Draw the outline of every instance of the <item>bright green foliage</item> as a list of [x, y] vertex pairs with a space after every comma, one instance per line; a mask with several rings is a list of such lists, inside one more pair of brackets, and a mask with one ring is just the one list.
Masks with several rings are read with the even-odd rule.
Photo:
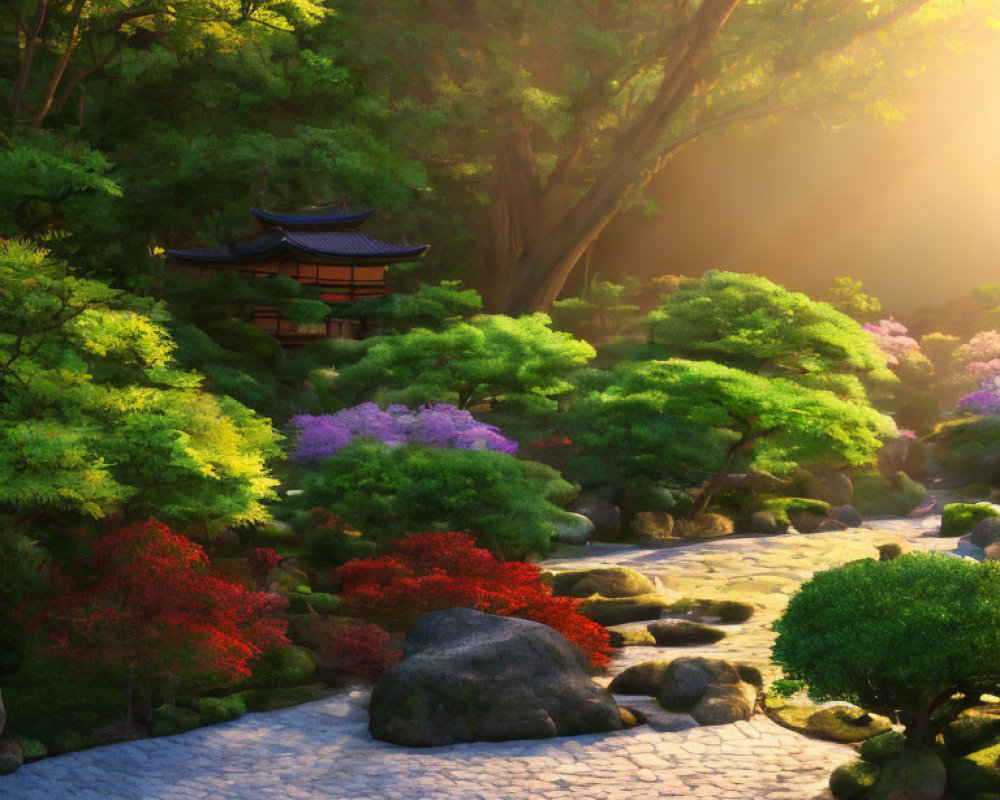
[[564, 332], [552, 331], [547, 315], [535, 314], [515, 318], [499, 315], [481, 315], [449, 325], [439, 332], [418, 328], [399, 335], [378, 338], [359, 362], [343, 369], [333, 388], [337, 395], [354, 404], [373, 397], [381, 401], [416, 405], [437, 402], [451, 402], [462, 409], [501, 396], [526, 396], [542, 399], [556, 397], [572, 390], [571, 375], [596, 355], [592, 347]]
[[1000, 569], [994, 563], [978, 563], [936, 553], [905, 555], [885, 563], [865, 559], [816, 574], [791, 599], [784, 615], [773, 625], [778, 634], [773, 650], [773, 659], [787, 671], [806, 681], [815, 695], [848, 700], [864, 708], [890, 715], [900, 709], [909, 740], [918, 747], [932, 740], [929, 724], [932, 713], [958, 691], [971, 696], [1000, 689]]
[[305, 508], [320, 507], [329, 510], [368, 537], [378, 540], [398, 538], [412, 532], [455, 531], [473, 534], [481, 545], [512, 559], [548, 551], [557, 523], [566, 517], [554, 504], [572, 499], [575, 492], [553, 469], [506, 454], [483, 450], [452, 450], [413, 445], [390, 448], [378, 442], [355, 441], [320, 463], [303, 478], [300, 487], [304, 493], [295, 500]]
[[1000, 512], [988, 503], [971, 504], [961, 503], [952, 503], [944, 506], [942, 513], [941, 536], [961, 536], [968, 532], [978, 523], [983, 520], [1000, 517]]
[[677, 481], [690, 485], [715, 472], [708, 498], [733, 469], [753, 468], [777, 475], [786, 475], [799, 466], [817, 462], [858, 465], [870, 463], [883, 440], [895, 433], [892, 422], [866, 405], [845, 400], [828, 391], [810, 389], [783, 378], [768, 378], [708, 361], [672, 361], [628, 362], [615, 369], [613, 381], [604, 391], [584, 398], [570, 414], [571, 438], [585, 450], [577, 469], [623, 484], [645, 481]]
[[772, 513], [777, 523], [786, 526], [792, 524], [788, 513], [807, 512], [823, 517], [829, 515], [830, 505], [822, 501], [806, 498], [783, 497], [765, 499], [762, 504], [762, 508]]
[[835, 278], [834, 286], [826, 290], [830, 305], [836, 309], [859, 322], [874, 322], [878, 320], [882, 305], [878, 298], [863, 292], [863, 286], [862, 281], [845, 276]]
[[928, 496], [927, 488], [900, 471], [889, 479], [877, 472], [862, 472], [851, 475], [853, 486], [852, 505], [865, 516], [873, 517], [882, 516], [902, 516], [920, 505]]
[[224, 524], [267, 519], [263, 502], [273, 497], [274, 480], [267, 472], [266, 463], [279, 455], [278, 438], [267, 422], [237, 402], [200, 391], [200, 376], [178, 370], [170, 363], [172, 341], [150, 314], [158, 313], [154, 306], [97, 282], [74, 278], [61, 263], [47, 258], [44, 252], [16, 242], [0, 242], [0, 461], [0, 506], [13, 510], [67, 510], [98, 518], [123, 507], [138, 516], [158, 515], [177, 522], [216, 521]]
[[197, 711], [200, 717], [200, 725], [208, 725], [222, 723], [237, 719], [247, 713], [246, 703], [238, 694], [225, 697], [218, 698], [212, 697], [200, 698], [197, 702]]
[[810, 300], [806, 295], [791, 291], [757, 275], [709, 270], [700, 280], [682, 283], [675, 292], [663, 298], [659, 308], [650, 315], [651, 340], [671, 356], [696, 359], [708, 359], [757, 374], [781, 376], [806, 386], [828, 389], [845, 397], [861, 400], [866, 396], [859, 379], [875, 382], [894, 382], [884, 355], [859, 323], [828, 305]]
[[608, 281], [592, 280], [585, 285], [580, 296], [557, 300], [553, 304], [552, 315], [554, 327], [568, 331], [581, 338], [593, 341], [615, 333], [620, 333], [639, 323], [639, 306], [626, 301], [641, 292], [641, 285], [637, 279], [629, 276], [622, 285]]

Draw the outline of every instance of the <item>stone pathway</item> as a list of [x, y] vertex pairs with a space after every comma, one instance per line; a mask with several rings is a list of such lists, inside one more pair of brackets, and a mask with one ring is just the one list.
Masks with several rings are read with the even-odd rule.
[[[663, 734], [644, 726], [620, 733], [501, 743], [480, 743], [412, 750], [372, 740], [367, 732], [366, 693], [358, 690], [302, 706], [266, 714], [250, 714], [239, 720], [177, 736], [112, 745], [40, 761], [0, 779], [0, 800], [419, 800], [656, 800], [668, 798], [711, 798], [719, 800], [827, 800], [829, 772], [854, 754], [849, 747], [807, 739], [758, 716], [749, 722]], [[765, 665], [772, 635], [768, 628], [798, 584], [819, 569], [873, 554], [875, 545], [898, 541], [906, 549], [952, 550], [957, 542], [927, 535], [937, 528], [937, 517], [917, 523], [897, 520], [869, 524], [871, 528], [832, 533], [727, 539], [656, 551], [594, 545], [581, 553], [584, 558], [548, 562], [547, 567], [576, 567], [586, 563], [618, 563], [660, 578], [665, 588], [686, 596], [743, 598], [759, 605], [758, 615], [719, 643], [705, 648], [630, 648], [615, 661], [615, 673], [634, 661], [697, 652]]]

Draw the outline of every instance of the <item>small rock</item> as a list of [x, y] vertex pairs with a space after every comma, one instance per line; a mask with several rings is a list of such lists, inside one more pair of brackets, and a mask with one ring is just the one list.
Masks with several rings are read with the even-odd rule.
[[788, 525], [778, 522], [773, 512], [765, 510], [759, 510], [751, 513], [748, 519], [747, 529], [746, 533], [774, 534], [785, 533], [788, 529]]
[[573, 505], [571, 510], [576, 513], [585, 516], [594, 524], [595, 538], [605, 538], [616, 539], [621, 535], [621, 516], [619, 507], [608, 502], [595, 495], [585, 495], [580, 496]]
[[947, 776], [945, 765], [937, 754], [930, 750], [919, 750], [906, 749], [902, 754], [885, 765], [882, 769], [870, 800], [941, 800], [945, 792]]
[[810, 737], [839, 742], [859, 742], [891, 729], [891, 723], [888, 718], [871, 714], [849, 703], [839, 702], [819, 706], [809, 703], [795, 702], [776, 697], [769, 697], [765, 705], [769, 714], [784, 726]]
[[655, 593], [654, 584], [647, 577], [636, 571], [623, 567], [610, 566], [554, 573], [551, 579], [553, 594], [561, 596], [585, 598], [597, 595], [606, 598], [632, 597]]
[[21, 747], [19, 741], [13, 738], [0, 738], [0, 775], [6, 775], [14, 772], [22, 766], [23, 762], [23, 756]]
[[754, 713], [757, 695], [756, 688], [741, 681], [736, 684], [720, 687], [713, 687], [699, 700], [690, 713], [700, 725], [720, 725], [751, 718]]
[[677, 519], [674, 525], [674, 534], [680, 538], [691, 539], [697, 539], [716, 538], [731, 535], [735, 529], [733, 521], [727, 517], [716, 513], [701, 513], [693, 517]]
[[639, 663], [625, 670], [613, 679], [608, 688], [613, 694], [655, 696], [659, 693], [666, 679], [671, 662], [666, 660]]
[[968, 541], [978, 547], [985, 548], [1000, 541], [1000, 518], [993, 517], [984, 519], [974, 525], [965, 538]]
[[879, 561], [884, 562], [893, 560], [902, 554], [902, 550], [900, 544], [890, 543], [888, 544], [878, 545], [877, 548], [879, 555]]
[[749, 719], [754, 712], [757, 695], [756, 687], [742, 680], [736, 665], [717, 659], [683, 657], [673, 660], [668, 667], [657, 696], [660, 705], [671, 711], [689, 711], [696, 721], [704, 725], [714, 725]]
[[634, 629], [618, 630], [608, 630], [611, 647], [619, 648], [630, 646], [656, 646], [656, 641], [652, 634], [645, 628], [632, 628]]
[[639, 712], [633, 709], [619, 705], [619, 712], [622, 725], [622, 729], [630, 729], [642, 724], [646, 721], [645, 717]]
[[868, 795], [877, 782], [880, 771], [879, 767], [864, 761], [855, 761], [837, 767], [831, 775], [829, 783], [831, 792], [837, 800], [860, 800]]
[[664, 611], [671, 606], [670, 602], [658, 594], [646, 594], [633, 597], [612, 598], [592, 597], [583, 600], [577, 608], [578, 613], [602, 625], [608, 626], [626, 623], [659, 619]]
[[827, 517], [808, 510], [788, 510], [788, 516], [792, 526], [800, 533], [812, 533], [817, 531], [824, 522], [828, 520]]
[[829, 512], [829, 518], [842, 522], [850, 528], [858, 527], [862, 525], [863, 521], [863, 517], [857, 509], [850, 505], [832, 505]]
[[825, 519], [816, 527], [815, 532], [826, 532], [847, 530], [850, 527], [845, 523], [839, 520], [831, 519]]
[[583, 515], [571, 512], [565, 512], [569, 516], [556, 524], [556, 533], [553, 540], [566, 544], [582, 546], [589, 542], [595, 531], [595, 525], [590, 519]]
[[675, 602], [671, 607], [670, 612], [681, 614], [696, 621], [713, 621], [717, 620], [727, 623], [742, 623], [750, 619], [755, 612], [755, 608], [752, 604], [741, 601], [729, 600], [701, 599], [686, 599]]
[[984, 548], [984, 557], [986, 561], [995, 561], [1000, 560], [1000, 542], [996, 542]]
[[673, 516], [665, 511], [647, 511], [636, 514], [631, 523], [631, 533], [633, 538], [648, 542], [668, 542], [674, 540], [673, 532], [675, 525]]
[[646, 627], [654, 638], [658, 646], [673, 646], [703, 644], [712, 644], [719, 641], [726, 636], [725, 631], [700, 623], [683, 620], [665, 620], [652, 623]]

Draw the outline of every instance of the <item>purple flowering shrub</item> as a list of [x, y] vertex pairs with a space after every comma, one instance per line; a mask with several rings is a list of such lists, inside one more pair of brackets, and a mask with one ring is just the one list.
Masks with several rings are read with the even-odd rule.
[[293, 418], [290, 424], [298, 430], [297, 445], [291, 456], [293, 460], [301, 462], [316, 461], [333, 455], [356, 438], [375, 439], [391, 447], [411, 443], [421, 443], [442, 448], [470, 450], [482, 449], [511, 454], [517, 451], [518, 443], [503, 436], [498, 428], [478, 421], [469, 412], [445, 403], [423, 406], [415, 411], [402, 405], [392, 405], [383, 411], [376, 403], [371, 402], [344, 409], [332, 415], [300, 415]]
[[996, 377], [982, 382], [980, 390], [965, 395], [958, 400], [959, 408], [970, 413], [983, 416], [1000, 416], [1000, 378]]

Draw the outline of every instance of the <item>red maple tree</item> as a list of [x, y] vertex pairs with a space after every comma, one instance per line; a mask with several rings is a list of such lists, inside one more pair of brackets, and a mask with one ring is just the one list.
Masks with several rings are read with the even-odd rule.
[[60, 573], [55, 576], [56, 597], [47, 598], [46, 607], [35, 620], [51, 639], [48, 654], [78, 660], [95, 669], [122, 669], [130, 677], [149, 679], [197, 676], [213, 682], [250, 675], [249, 663], [267, 648], [287, 643], [286, 623], [268, 616], [288, 603], [277, 595], [255, 592], [211, 574], [207, 555], [203, 548], [152, 518], [148, 522], [125, 525], [106, 533], [94, 542], [92, 552], [71, 575]]
[[388, 552], [378, 557], [348, 562], [337, 571], [342, 588], [341, 598], [348, 612], [376, 622], [391, 631], [405, 631], [423, 614], [452, 607], [466, 607], [489, 613], [537, 621], [555, 629], [584, 652], [594, 667], [605, 667], [609, 661], [609, 635], [605, 628], [577, 613], [578, 599], [552, 596], [550, 589], [541, 583], [539, 567], [527, 563], [498, 561], [490, 551], [476, 547], [474, 537], [463, 533], [417, 533], [392, 543]]

